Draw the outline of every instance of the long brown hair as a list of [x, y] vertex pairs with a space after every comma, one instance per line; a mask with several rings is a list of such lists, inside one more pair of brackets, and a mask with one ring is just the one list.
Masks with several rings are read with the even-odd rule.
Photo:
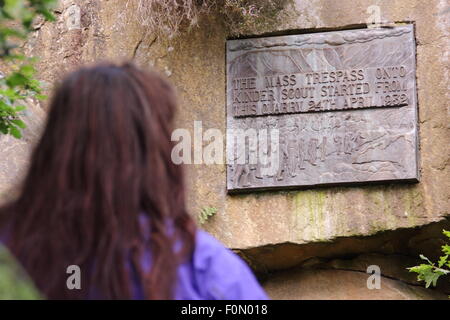
[[[172, 87], [156, 73], [142, 71], [128, 63], [123, 65], [104, 64], [78, 70], [67, 77], [56, 91], [51, 102], [46, 128], [33, 153], [28, 173], [24, 181], [19, 197], [0, 210], [8, 215], [7, 243], [13, 253], [23, 265], [42, 292], [50, 299], [89, 298], [94, 291], [97, 298], [133, 298], [131, 270], [135, 271], [146, 298], [161, 299], [173, 298], [177, 267], [181, 261], [190, 257], [195, 244], [195, 224], [186, 212], [182, 168], [171, 161], [171, 133], [176, 104]], [[68, 290], [66, 268], [70, 265], [78, 265], [81, 269], [81, 290]], [[141, 263], [145, 251], [151, 252], [151, 270], [144, 270]], [[176, 242], [183, 244], [181, 251], [175, 251]], [[147, 229], [149, 233], [143, 232], [142, 221]]]

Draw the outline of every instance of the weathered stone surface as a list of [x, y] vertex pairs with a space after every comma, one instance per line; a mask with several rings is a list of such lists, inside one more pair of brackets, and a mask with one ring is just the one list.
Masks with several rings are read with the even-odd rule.
[[[416, 264], [420, 263], [419, 255], [423, 254], [435, 262], [442, 253], [441, 246], [447, 242], [441, 231], [450, 229], [450, 221], [447, 219], [438, 223], [432, 223], [422, 227], [381, 232], [371, 236], [347, 237], [338, 238], [333, 241], [302, 244], [286, 243], [236, 251], [259, 273], [264, 274], [276, 270], [292, 268], [298, 265], [307, 266], [318, 265], [336, 258], [350, 259], [368, 253], [374, 254], [373, 259], [365, 260], [370, 264], [379, 264], [378, 257], [383, 256], [404, 256], [409, 268], [414, 265], [413, 260]], [[354, 267], [358, 262], [352, 261]]]
[[[448, 99], [447, 95], [448, 89], [448, 59], [443, 53], [448, 50], [446, 23], [448, 15], [444, 14], [446, 8], [443, 1], [432, 1], [425, 4], [418, 1], [380, 1], [379, 5], [383, 21], [414, 21], [417, 46], [417, 89], [419, 112], [420, 160], [421, 182], [415, 185], [397, 184], [387, 184], [376, 186], [346, 187], [330, 187], [311, 190], [268, 192], [252, 194], [225, 196], [225, 184], [213, 182], [226, 177], [222, 169], [195, 167], [191, 172], [191, 185], [195, 191], [191, 204], [194, 212], [207, 205], [218, 207], [219, 211], [205, 227], [232, 248], [242, 249], [286, 243], [302, 244], [325, 241], [333, 241], [340, 237], [367, 236], [381, 231], [418, 226], [437, 221], [450, 214], [450, 151], [446, 146], [450, 144]], [[366, 23], [368, 17], [367, 8], [374, 3], [370, 1], [342, 1], [335, 5], [325, 1], [296, 1], [297, 17], [292, 20], [287, 19], [270, 30], [262, 28], [261, 33], [285, 30], [316, 28], [329, 30]], [[205, 97], [207, 102], [203, 103], [201, 114], [207, 113], [208, 125], [224, 128], [225, 114], [216, 112], [216, 105], [224, 106], [223, 95], [215, 95], [216, 101], [211, 104], [207, 81], [213, 72], [203, 73], [191, 87], [183, 85], [183, 92], [200, 88], [208, 95], [200, 94], [189, 102]], [[208, 55], [208, 50], [197, 49], [197, 43], [210, 43], [209, 48], [216, 47], [210, 41], [219, 39], [196, 32], [193, 44], [184, 44], [182, 48], [197, 56]], [[197, 73], [196, 69], [185, 66], [184, 72]], [[226, 81], [224, 76], [221, 81]]]
[[[382, 29], [363, 29], [236, 40], [227, 41], [227, 150], [228, 154], [227, 187], [231, 191], [360, 182], [399, 180], [418, 180], [417, 110], [415, 80], [415, 46], [413, 25]], [[280, 136], [271, 136], [275, 129]]]
[[386, 277], [391, 278], [415, 285], [421, 285], [417, 280], [417, 274], [415, 273], [408, 272], [407, 268], [417, 265], [420, 263], [419, 259], [404, 255], [385, 255], [373, 253], [369, 253], [360, 255], [352, 259], [333, 259], [325, 263], [321, 264], [321, 267], [332, 269], [353, 271], [366, 272], [367, 268], [372, 265], [380, 266], [381, 274]]
[[[421, 183], [414, 185], [394, 184], [354, 187], [330, 187], [312, 190], [270, 192], [233, 196], [226, 195], [226, 167], [222, 165], [188, 165], [189, 204], [194, 217], [202, 207], [211, 206], [218, 208], [218, 213], [204, 226], [229, 247], [242, 249], [287, 242], [300, 244], [358, 235], [370, 235], [383, 230], [413, 227], [436, 221], [449, 214], [450, 191], [449, 120], [450, 113], [447, 106], [448, 65], [443, 54], [447, 50], [445, 5], [441, 2], [399, 1], [395, 4], [383, 0], [379, 4], [384, 21], [415, 21], [415, 35], [417, 42], [417, 75], [421, 152]], [[225, 40], [227, 36], [218, 19], [212, 16], [201, 22], [201, 28], [195, 29], [187, 36], [172, 40], [156, 39], [134, 18], [133, 3], [114, 0], [106, 3], [94, 1], [68, 1], [57, 15], [57, 23], [44, 23], [30, 41], [27, 47], [30, 53], [40, 57], [38, 76], [48, 84], [48, 88], [67, 71], [78, 65], [106, 59], [118, 61], [134, 58], [141, 66], [154, 66], [171, 77], [180, 92], [180, 108], [177, 120], [177, 127], [193, 130], [193, 120], [201, 120], [204, 128], [217, 128], [225, 132]], [[349, 25], [364, 24], [368, 16], [366, 11], [371, 1], [340, 1], [338, 6], [331, 6], [322, 0], [296, 2], [297, 13], [291, 10], [290, 18], [269, 30], [263, 28], [260, 33], [292, 29], [325, 28], [331, 29]], [[14, 181], [23, 174], [32, 137], [27, 135], [24, 140], [13, 143], [28, 145], [14, 151], [1, 149], [0, 159], [16, 159], [15, 161], [0, 161], [0, 192], [6, 193]], [[63, 12], [73, 4], [80, 6], [80, 29], [69, 30]]]
[[264, 283], [264, 287], [272, 299], [293, 300], [399, 300], [412, 300], [433, 299], [446, 300], [447, 296], [437, 291], [416, 286], [412, 286], [399, 281], [393, 280], [385, 277], [381, 277], [381, 289], [368, 289], [367, 284], [368, 274], [364, 272], [360, 272], [337, 270], [303, 269], [299, 269], [295, 270], [291, 269], [277, 273]]
[[[403, 254], [386, 255], [380, 254], [370, 253], [360, 255], [352, 259], [335, 259], [317, 264], [317, 267], [321, 268], [352, 271], [367, 272], [367, 267], [375, 265], [379, 267], [382, 275], [388, 278], [398, 280], [408, 284], [419, 286], [423, 286], [425, 282], [417, 280], [417, 274], [407, 271], [407, 268], [421, 264], [423, 261], [416, 257], [416, 258]], [[440, 291], [450, 295], [450, 281], [448, 276], [442, 276], [435, 287]]]

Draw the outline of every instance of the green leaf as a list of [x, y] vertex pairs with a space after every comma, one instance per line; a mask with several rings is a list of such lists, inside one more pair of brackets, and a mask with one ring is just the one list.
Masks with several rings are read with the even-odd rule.
[[47, 21], [54, 21], [56, 20], [53, 14], [47, 9], [41, 9], [37, 11], [39, 12], [38, 13], [42, 14]]
[[[9, 52], [9, 54], [2, 57], [3, 59], [7, 61], [23, 60], [27, 59], [25, 58], [27, 57], [19, 53], [15, 52], [13, 53]], [[16, 46], [12, 47], [9, 48], [15, 48]]]
[[[3, 7], [4, 7], [4, 1], [2, 4], [2, 8], [0, 8], [1, 12], [1, 18], [4, 18], [9, 20], [13, 20], [14, 18], [14, 17], [10, 15], [7, 11], [5, 11]], [[1, 0], [3, 1], [5, 0]]]
[[1, 119], [0, 117], [0, 132], [6, 135], [7, 133], [8, 135], [9, 128]]
[[18, 92], [17, 90], [10, 88], [4, 90], [0, 90], [0, 95], [6, 98], [1, 100], [6, 100], [10, 101], [7, 103], [10, 103], [14, 101], [22, 98], [22, 97]]
[[23, 76], [28, 77], [32, 77], [34, 75], [35, 71], [34, 67], [33, 66], [29, 64], [26, 64], [21, 66], [19, 71]]
[[46, 95], [41, 94], [37, 94], [35, 95], [36, 99], [41, 100], [45, 100], [49, 97]]
[[448, 270], [440, 268], [436, 268], [435, 271], [436, 273], [440, 273], [442, 275], [446, 275], [450, 273], [450, 270]]
[[24, 3], [23, 0], [4, 0], [3, 10], [11, 17], [18, 17], [22, 11], [24, 7]]
[[203, 224], [212, 216], [218, 211], [216, 208], [212, 207], [204, 207], [200, 212], [199, 217], [199, 221], [202, 225]]
[[428, 288], [429, 288], [431, 284], [434, 286], [436, 286], [437, 281], [441, 274], [433, 272], [434, 271], [426, 271], [428, 272], [424, 272], [419, 276], [421, 279], [421, 280], [425, 281], [425, 287]]
[[16, 106], [15, 108], [15, 112], [20, 112], [25, 110], [27, 108], [24, 106]]
[[0, 34], [4, 37], [13, 36], [11, 37], [16, 37], [22, 39], [26, 38], [26, 34], [25, 33], [21, 31], [16, 29], [10, 28], [1, 27], [0, 30]]
[[10, 116], [15, 114], [14, 109], [13, 107], [5, 103], [2, 106], [2, 108], [3, 112], [7, 115], [5, 116]]
[[26, 126], [24, 122], [22, 120], [18, 119], [15, 119], [11, 120], [11, 122], [12, 123], [18, 127], [24, 129]]
[[444, 254], [446, 255], [450, 255], [450, 245], [444, 245], [441, 247]]
[[0, 20], [15, 20], [10, 24], [0, 24], [0, 57], [6, 70], [12, 70], [8, 73], [0, 76], [0, 134], [10, 134], [17, 138], [22, 137], [21, 129], [25, 128], [25, 124], [17, 118], [17, 113], [25, 109], [23, 106], [14, 106], [17, 100], [22, 100], [27, 97], [35, 97], [40, 100], [46, 99], [46, 96], [41, 94], [42, 91], [40, 82], [34, 78], [36, 71], [33, 64], [37, 61], [35, 58], [29, 58], [24, 55], [21, 48], [14, 42], [12, 38], [18, 38], [25, 39], [32, 30], [33, 22], [37, 16], [42, 16], [45, 20], [55, 21], [52, 10], [57, 4], [57, 0], [0, 0]]
[[12, 136], [18, 139], [22, 138], [22, 134], [18, 128], [14, 126], [11, 126], [10, 128], [10, 132]]
[[32, 24], [34, 19], [34, 14], [31, 12], [25, 12], [23, 16], [22, 17], [22, 24], [24, 28], [28, 31], [31, 31]]
[[415, 272], [420, 274], [423, 273], [428, 272], [432, 270], [433, 266], [428, 264], [420, 264], [422, 265], [412, 267], [407, 269], [411, 272]]
[[29, 82], [28, 78], [21, 74], [22, 73], [15, 72], [13, 73], [7, 77], [6, 81], [8, 85], [8, 86], [13, 87], [20, 86], [24, 86]]
[[430, 265], [434, 265], [433, 264], [428, 258], [421, 254], [418, 256], [423, 260], [427, 261]]
[[442, 267], [447, 262], [448, 256], [449, 255], [444, 255], [446, 256], [442, 256], [439, 258], [438, 265], [440, 267]]

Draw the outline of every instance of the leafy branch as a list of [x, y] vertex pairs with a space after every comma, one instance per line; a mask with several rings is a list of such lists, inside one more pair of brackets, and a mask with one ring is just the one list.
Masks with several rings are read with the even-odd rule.
[[[450, 254], [450, 245], [446, 244], [441, 247], [443, 254], [435, 264], [423, 255], [420, 255], [420, 258], [427, 262], [407, 269], [411, 272], [414, 272], [418, 274], [418, 281], [424, 281], [426, 289], [431, 285], [436, 286], [438, 280], [441, 276], [450, 274], [450, 262], [449, 258]], [[443, 230], [443, 234], [450, 239], [450, 231]]]
[[180, 34], [180, 32], [198, 25], [200, 17], [214, 12], [219, 13], [231, 35], [238, 35], [265, 27], [275, 25], [280, 22], [280, 13], [287, 3], [287, 0], [138, 0], [137, 5], [136, 17], [142, 25], [147, 26], [152, 33], [172, 38]]
[[218, 210], [216, 209], [218, 208], [210, 207], [204, 207], [200, 212], [198, 216], [198, 219], [201, 225], [207, 222], [209, 218], [210, 218], [216, 214]]
[[17, 138], [21, 138], [22, 134], [21, 130], [25, 128], [25, 124], [19, 117], [26, 106], [22, 104], [26, 98], [33, 97], [39, 100], [45, 99], [39, 81], [34, 78], [36, 71], [34, 67], [35, 59], [27, 57], [22, 53], [19, 44], [25, 40], [30, 32], [33, 32], [33, 22], [38, 16], [42, 16], [46, 21], [54, 21], [55, 19], [51, 11], [56, 4], [58, 0], [0, 0], [0, 57], [3, 68], [9, 70], [8, 74], [0, 73], [0, 134], [9, 134]]
[[25, 300], [30, 300], [41, 299], [43, 298], [29, 277], [20, 265], [7, 249], [4, 246], [0, 245], [0, 300], [8, 300], [12, 299]]

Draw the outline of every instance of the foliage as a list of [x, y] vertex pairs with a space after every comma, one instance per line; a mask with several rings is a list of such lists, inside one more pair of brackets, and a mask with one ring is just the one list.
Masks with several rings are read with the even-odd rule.
[[286, 1], [278, 0], [225, 0], [220, 10], [225, 19], [226, 25], [229, 27], [231, 35], [239, 35], [247, 32], [256, 32], [260, 29], [264, 29], [276, 24], [279, 22], [279, 12], [285, 7]]
[[199, 15], [210, 11], [211, 7], [211, 0], [139, 0], [137, 9], [137, 13], [140, 21], [143, 25], [147, 26], [151, 31], [161, 35], [169, 36], [170, 38], [177, 35], [182, 25], [195, 26], [197, 23]]
[[[446, 244], [441, 247], [443, 254], [436, 263], [431, 262], [428, 258], [423, 255], [420, 255], [420, 258], [427, 262], [407, 269], [411, 272], [414, 272], [418, 274], [418, 281], [424, 281], [427, 289], [431, 285], [436, 286], [438, 280], [441, 276], [445, 275], [450, 274], [450, 262], [449, 258], [450, 254], [450, 244]], [[450, 240], [450, 231], [443, 230], [444, 235], [446, 235]]]
[[19, 300], [40, 299], [41, 297], [37, 290], [32, 283], [32, 282], [21, 268], [20, 266], [10, 254], [3, 246], [0, 246], [0, 300], [19, 299]]
[[34, 78], [35, 72], [34, 64], [35, 59], [26, 57], [21, 51], [19, 43], [24, 41], [29, 33], [33, 31], [33, 21], [40, 16], [47, 20], [52, 21], [55, 19], [50, 10], [56, 5], [57, 0], [0, 0], [0, 58], [2, 62], [2, 67], [9, 70], [9, 74], [1, 74], [0, 83], [0, 134], [9, 134], [20, 139], [22, 135], [21, 131], [25, 126], [24, 122], [19, 119], [20, 113], [26, 108], [19, 102], [23, 102], [25, 98], [34, 97], [40, 100], [46, 98], [41, 93], [40, 83]]
[[209, 218], [210, 218], [216, 214], [218, 210], [216, 208], [212, 207], [204, 207], [200, 212], [198, 216], [198, 217], [200, 224], [203, 224], [207, 222]]
[[278, 14], [286, 4], [287, 0], [179, 0], [139, 0], [137, 11], [138, 18], [142, 24], [146, 26], [154, 33], [172, 38], [180, 33], [181, 29], [197, 26], [200, 15], [211, 13], [213, 11], [221, 15], [231, 35], [237, 35], [247, 32], [253, 32], [258, 28], [273, 24], [278, 21]]

